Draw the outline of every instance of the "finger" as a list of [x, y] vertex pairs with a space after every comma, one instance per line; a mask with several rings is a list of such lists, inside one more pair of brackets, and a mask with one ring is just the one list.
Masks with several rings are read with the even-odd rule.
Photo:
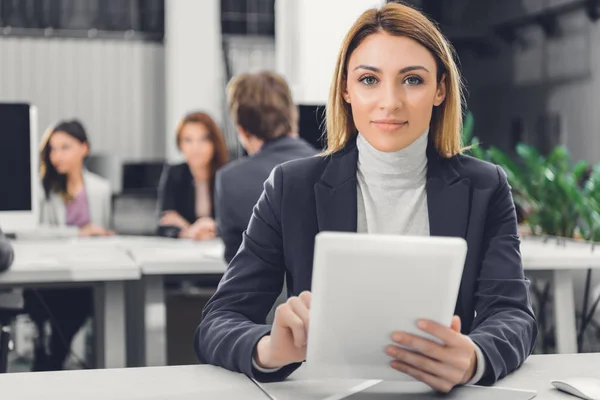
[[312, 293], [309, 291], [304, 291], [298, 296], [306, 306], [309, 310], [310, 309], [312, 298]]
[[392, 339], [395, 343], [418, 352], [430, 358], [443, 362], [447, 362], [451, 361], [453, 357], [448, 348], [428, 339], [407, 333], [403, 332], [396, 332], [392, 335]]
[[300, 317], [305, 327], [305, 329], [308, 333], [309, 325], [309, 310], [304, 302], [300, 298], [296, 297], [293, 297], [288, 300], [288, 303], [293, 312], [299, 317]]
[[427, 373], [411, 366], [403, 363], [399, 361], [392, 361], [391, 366], [395, 369], [408, 375], [426, 384], [436, 391], [444, 393], [448, 393], [452, 390], [455, 385], [441, 378]]
[[277, 308], [276, 315], [277, 323], [282, 327], [290, 329], [292, 333], [294, 344], [297, 348], [301, 348], [305, 345], [306, 341], [306, 333], [304, 325], [300, 317], [295, 314], [287, 303], [282, 305]]
[[418, 353], [413, 352], [394, 346], [388, 346], [386, 349], [386, 353], [400, 362], [424, 372], [438, 377], [449, 382], [456, 384], [460, 383], [463, 379], [464, 375], [464, 371], [461, 371], [453, 367], [452, 365], [443, 363], [432, 359]]
[[451, 329], [455, 331], [460, 333], [461, 331], [461, 321], [459, 316], [454, 316], [452, 319], [451, 325]]
[[449, 327], [440, 324], [430, 320], [419, 320], [418, 325], [419, 329], [441, 340], [445, 345], [450, 346], [455, 346], [460, 344], [462, 337], [459, 332], [457, 332]]

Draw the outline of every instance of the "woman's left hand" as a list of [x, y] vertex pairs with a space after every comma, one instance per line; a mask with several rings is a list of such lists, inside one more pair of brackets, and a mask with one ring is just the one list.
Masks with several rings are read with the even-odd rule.
[[414, 351], [410, 351], [393, 345], [386, 347], [386, 353], [393, 358], [392, 367], [397, 370], [407, 374], [428, 385], [436, 391], [446, 393], [451, 391], [455, 386], [467, 383], [474, 376], [477, 365], [477, 355], [475, 345], [468, 337], [460, 333], [461, 323], [459, 316], [454, 316], [450, 328], [427, 320], [419, 321], [418, 327], [423, 331], [439, 339], [444, 344], [439, 344], [430, 340], [404, 332], [394, 332], [391, 339], [396, 343]]

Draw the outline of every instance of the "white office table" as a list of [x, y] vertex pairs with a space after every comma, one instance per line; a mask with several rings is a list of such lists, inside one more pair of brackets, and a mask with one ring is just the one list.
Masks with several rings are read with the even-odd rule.
[[[24, 400], [42, 399], [51, 400], [78, 400], [83, 398], [93, 400], [156, 400], [160, 399], [183, 400], [215, 399], [224, 400], [242, 399], [253, 400], [268, 400], [267, 396], [245, 376], [214, 367], [203, 365], [186, 366], [155, 367], [120, 369], [54, 372], [44, 373], [20, 373], [0, 375], [0, 385], [2, 392], [7, 398]], [[536, 400], [567, 400], [575, 398], [558, 391], [551, 386], [550, 381], [571, 376], [600, 377], [597, 366], [600, 365], [600, 354], [580, 354], [576, 355], [562, 355], [532, 356], [521, 369], [498, 383], [497, 387], [537, 391]], [[277, 400], [324, 400], [331, 396], [346, 392], [362, 382], [357, 380], [346, 381], [342, 380], [315, 381], [305, 380], [301, 369], [284, 382], [261, 385]]]
[[[164, 286], [164, 277], [169, 276], [212, 275], [225, 273], [226, 264], [223, 258], [224, 246], [220, 239], [200, 242], [154, 238], [150, 241], [138, 240], [132, 240], [123, 243], [141, 270], [142, 277], [140, 281], [130, 285], [128, 292], [129, 313], [128, 320], [129, 340], [128, 350], [129, 366], [162, 366], [167, 364], [166, 353], [166, 312]], [[190, 342], [190, 351], [192, 351], [192, 338], [181, 338]], [[199, 321], [202, 310], [198, 310]]]
[[138, 368], [29, 373], [0, 374], [0, 386], [3, 398], [19, 400], [82, 400], [210, 400], [214, 399], [223, 400], [268, 400], [262, 391], [244, 375], [232, 373], [212, 366], [197, 365], [193, 366], [150, 367]]
[[555, 329], [557, 352], [561, 354], [577, 353], [577, 333], [574, 297], [573, 271], [577, 270], [594, 269], [600, 269], [600, 245], [593, 252], [590, 244], [565, 239], [564, 245], [559, 245], [554, 237], [544, 243], [540, 238], [532, 238], [524, 237], [521, 243], [521, 250], [524, 269], [528, 271], [539, 271], [543, 270], [552, 272], [554, 288], [554, 296], [553, 300], [554, 306], [555, 320], [561, 322], [556, 324]]
[[8, 271], [0, 275], [0, 287], [32, 287], [49, 285], [62, 286], [93, 285], [94, 289], [95, 322], [97, 363], [99, 367], [113, 368], [126, 367], [125, 291], [124, 282], [139, 279], [140, 275], [139, 268], [124, 251], [114, 246], [106, 246], [102, 249], [84, 244], [75, 245], [64, 241], [18, 241], [13, 243], [15, 254], [15, 262]]
[[[576, 398], [558, 391], [550, 384], [551, 380], [572, 377], [595, 377], [600, 378], [600, 372], [597, 367], [600, 363], [600, 354], [575, 354], [571, 355], [549, 355], [531, 356], [521, 368], [513, 374], [497, 383], [495, 387], [538, 391], [535, 400], [572, 399]], [[334, 380], [315, 382], [305, 380], [305, 372], [301, 368], [285, 382], [267, 384], [263, 385], [273, 397], [279, 400], [321, 400], [339, 393], [343, 393], [365, 381], [345, 381]]]

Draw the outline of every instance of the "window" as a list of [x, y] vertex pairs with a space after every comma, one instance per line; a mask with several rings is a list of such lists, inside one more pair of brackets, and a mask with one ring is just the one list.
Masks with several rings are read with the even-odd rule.
[[38, 36], [136, 38], [162, 41], [164, 34], [164, 0], [8, 0], [0, 0], [0, 32], [5, 35], [20, 36]]
[[221, 11], [222, 33], [226, 35], [275, 36], [275, 0], [221, 0]]

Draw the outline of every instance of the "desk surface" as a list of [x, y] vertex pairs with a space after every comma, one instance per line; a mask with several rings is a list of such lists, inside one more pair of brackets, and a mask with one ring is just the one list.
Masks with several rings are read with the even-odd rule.
[[[577, 354], [573, 355], [549, 355], [531, 356], [522, 368], [496, 385], [498, 387], [505, 388], [537, 391], [536, 400], [567, 400], [576, 398], [560, 392], [552, 387], [550, 380], [576, 376], [581, 377], [600, 377], [598, 366], [600, 362], [600, 354]], [[361, 381], [338, 381], [312, 382], [304, 380], [304, 371], [301, 369], [286, 382], [267, 384], [263, 386], [278, 400], [321, 400], [338, 393], [347, 391], [357, 385], [361, 384]]]
[[25, 400], [78, 400], [82, 399], [95, 400], [199, 400], [203, 399], [236, 400], [240, 399], [255, 400], [266, 400], [265, 396], [259, 388], [243, 375], [233, 373], [211, 366], [197, 365], [180, 367], [157, 367], [56, 372], [1, 374], [0, 380], [3, 398]]
[[36, 283], [59, 282], [85, 282], [137, 280], [140, 276], [140, 269], [125, 251], [115, 246], [105, 246], [101, 248], [97, 246], [83, 243], [79, 244], [55, 240], [57, 241], [25, 241], [12, 243], [15, 253], [15, 261], [9, 270], [0, 275], [0, 285], [14, 285]]
[[[158, 237], [124, 236], [117, 236], [106, 238], [72, 238], [57, 240], [27, 240], [15, 242], [16, 246], [25, 246], [33, 244], [55, 250], [67, 246], [75, 246], [75, 254], [82, 254], [84, 247], [91, 256], [96, 248], [96, 255], [107, 257], [113, 253], [104, 253], [104, 249], [121, 249], [125, 254], [129, 255], [138, 266], [142, 275], [168, 275], [213, 274], [223, 273], [227, 266], [223, 259], [224, 247], [220, 239], [198, 242]], [[539, 237], [524, 237], [521, 244], [524, 269], [529, 270], [559, 270], [600, 268], [600, 245], [593, 252], [590, 244], [569, 240], [558, 241], [552, 238], [545, 241]], [[50, 266], [52, 261], [46, 261], [46, 265]], [[19, 254], [17, 254], [17, 264], [19, 259]]]
[[536, 237], [537, 238], [523, 238], [521, 242], [521, 250], [524, 269], [529, 270], [560, 270], [596, 268], [600, 268], [600, 246], [593, 247], [589, 244], [582, 242], [567, 240], [560, 242], [555, 239], [551, 239], [546, 241]]
[[[161, 399], [184, 400], [213, 399], [226, 400], [235, 399], [264, 400], [268, 399], [252, 382], [243, 376], [210, 366], [197, 365], [193, 366], [117, 369], [42, 373], [21, 373], [0, 375], [0, 385], [3, 394], [8, 394], [8, 398], [78, 400], [84, 398], [92, 400], [126, 399], [149, 400]], [[502, 381], [496, 386], [524, 390], [536, 390], [538, 394], [535, 400], [566, 400], [574, 398], [557, 391], [549, 384], [552, 379], [574, 376], [599, 376], [600, 354], [581, 354], [577, 355], [560, 355], [532, 356], [519, 371]], [[301, 379], [304, 371], [300, 370], [286, 382], [262, 385], [278, 400], [323, 400], [330, 396], [345, 392], [362, 381], [309, 381]]]
[[198, 242], [187, 240], [156, 237], [117, 236], [106, 238], [95, 238], [73, 239], [72, 243], [87, 244], [100, 247], [115, 245], [125, 250], [139, 267], [142, 275], [182, 275], [205, 274], [221, 274], [225, 272], [227, 265], [223, 258], [224, 246], [221, 240], [217, 239]]

